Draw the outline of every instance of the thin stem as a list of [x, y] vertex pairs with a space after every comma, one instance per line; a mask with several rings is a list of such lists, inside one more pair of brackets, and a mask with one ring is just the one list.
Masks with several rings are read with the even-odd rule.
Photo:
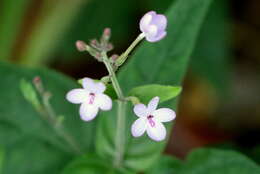
[[35, 83], [35, 86], [42, 99], [42, 103], [41, 107], [36, 108], [37, 110], [44, 119], [51, 125], [58, 135], [64, 139], [71, 148], [76, 154], [81, 154], [81, 151], [75, 140], [74, 140], [72, 136], [65, 131], [64, 128], [61, 123], [55, 112], [49, 102], [50, 97], [51, 97], [50, 93], [45, 91], [42, 85], [41, 81]]
[[107, 56], [105, 52], [102, 52], [102, 55], [103, 61], [109, 73], [110, 79], [111, 77], [112, 84], [114, 88], [119, 99], [122, 100], [124, 99], [124, 96], [119, 84], [114, 71], [112, 66], [111, 65]]
[[126, 60], [129, 54], [135, 47], [145, 36], [145, 34], [143, 33], [139, 34], [138, 36], [127, 49], [125, 52], [121, 54], [119, 58], [118, 58], [116, 62], [116, 66], [121, 66]]
[[126, 106], [126, 101], [125, 101], [123, 93], [119, 84], [112, 66], [111, 65], [105, 52], [102, 52], [102, 55], [103, 61], [109, 73], [110, 79], [111, 77], [112, 84], [114, 88], [119, 99], [120, 100], [117, 100], [118, 105], [117, 110], [117, 119], [116, 128], [115, 141], [115, 145], [116, 151], [114, 161], [114, 166], [119, 168], [121, 166], [123, 159], [124, 150], [125, 142], [125, 134], [124, 136], [125, 130], [125, 117], [126, 110], [125, 112]]
[[123, 160], [124, 151], [125, 143], [125, 122], [126, 114], [125, 116], [126, 110], [126, 103], [127, 102], [118, 100], [117, 117], [117, 124], [116, 135], [115, 144], [116, 152], [114, 162], [114, 166], [119, 168], [120, 167]]
[[45, 110], [49, 117], [49, 121], [50, 123], [54, 128], [59, 136], [63, 137], [63, 138], [73, 150], [74, 151], [78, 154], [81, 154], [81, 151], [79, 147], [75, 141], [70, 134], [68, 134], [65, 130], [61, 123], [60, 125], [57, 116], [55, 112], [51, 106], [49, 102], [49, 96], [43, 95], [43, 103]]

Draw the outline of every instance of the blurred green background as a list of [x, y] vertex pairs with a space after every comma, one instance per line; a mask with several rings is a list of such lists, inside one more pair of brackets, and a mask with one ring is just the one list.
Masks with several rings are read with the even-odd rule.
[[[183, 159], [193, 148], [208, 145], [237, 149], [250, 156], [260, 163], [260, 158], [255, 155], [255, 151], [260, 148], [260, 109], [260, 81], [259, 77], [260, 63], [260, 1], [256, 0], [215, 0], [211, 6], [201, 29], [184, 83], [184, 88], [178, 109], [178, 117], [171, 134], [171, 138], [166, 149], [166, 153], [175, 155]], [[172, 2], [172, 0], [165, 0], [161, 1], [155, 0], [112, 0], [108, 1], [100, 0], [0, 0], [0, 61], [32, 67], [42, 66], [51, 68], [68, 75], [76, 79], [84, 77], [100, 78], [107, 74], [104, 66], [91, 58], [88, 54], [78, 52], [75, 47], [75, 40], [82, 40], [88, 41], [100, 35], [105, 27], [110, 27], [112, 31], [112, 41], [115, 47], [114, 53], [120, 54], [139, 33], [138, 23], [141, 16], [146, 12], [152, 9], [162, 14]]]

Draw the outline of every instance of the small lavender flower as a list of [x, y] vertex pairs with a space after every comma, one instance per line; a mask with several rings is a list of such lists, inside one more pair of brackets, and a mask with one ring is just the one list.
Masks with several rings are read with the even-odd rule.
[[175, 119], [176, 115], [174, 111], [168, 108], [161, 108], [156, 110], [157, 106], [159, 102], [159, 97], [154, 97], [149, 103], [147, 107], [143, 104], [138, 104], [134, 106], [134, 113], [139, 117], [132, 125], [131, 130], [132, 134], [134, 137], [138, 137], [144, 134], [145, 130], [147, 132], [148, 136], [152, 139], [156, 141], [161, 141], [165, 139], [166, 135], [166, 129], [162, 123], [163, 122], [167, 122], [171, 121]]
[[66, 98], [69, 102], [76, 104], [81, 104], [79, 112], [81, 119], [85, 121], [89, 121], [95, 118], [98, 113], [99, 108], [100, 109], [106, 111], [111, 109], [112, 107], [112, 101], [110, 97], [104, 94], [106, 87], [102, 82], [99, 82], [95, 83], [92, 79], [88, 78], [83, 78], [82, 83], [83, 88], [74, 89], [70, 91], [67, 93]]
[[166, 36], [166, 31], [165, 31], [167, 24], [167, 19], [164, 15], [160, 14], [155, 14], [157, 13], [153, 11], [149, 11], [151, 12], [146, 13], [142, 18], [139, 25], [140, 25], [140, 29], [144, 34], [148, 42], [155, 42], [160, 40]]

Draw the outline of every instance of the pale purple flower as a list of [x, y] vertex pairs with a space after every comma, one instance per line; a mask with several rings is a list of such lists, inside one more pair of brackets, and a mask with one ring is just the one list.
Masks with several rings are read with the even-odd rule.
[[74, 89], [68, 92], [66, 96], [66, 99], [70, 102], [76, 104], [81, 104], [79, 112], [81, 119], [85, 121], [89, 121], [95, 118], [98, 113], [99, 109], [106, 111], [111, 109], [112, 107], [112, 101], [110, 97], [104, 94], [106, 87], [102, 82], [95, 82], [91, 79], [89, 78], [85, 78], [82, 80], [82, 84], [83, 88]]
[[161, 141], [165, 139], [166, 137], [166, 129], [162, 123], [171, 121], [175, 119], [176, 115], [174, 111], [168, 108], [164, 108], [156, 109], [159, 102], [159, 97], [155, 97], [148, 103], [147, 107], [143, 104], [138, 104], [134, 106], [134, 113], [139, 117], [132, 125], [131, 130], [132, 134], [134, 137], [138, 137], [144, 134], [146, 130], [148, 136], [152, 139], [156, 141]]
[[146, 37], [147, 41], [151, 42], [155, 42], [160, 40], [166, 36], [166, 31], [165, 31], [167, 24], [167, 19], [164, 15], [160, 14], [156, 14], [156, 12], [152, 11], [150, 11], [144, 15], [140, 21], [140, 29]]

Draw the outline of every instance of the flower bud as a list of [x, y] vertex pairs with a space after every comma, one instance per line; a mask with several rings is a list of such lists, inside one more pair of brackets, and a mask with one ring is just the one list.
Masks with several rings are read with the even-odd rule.
[[110, 58], [113, 62], [115, 62], [119, 56], [117, 54], [113, 54]]
[[155, 13], [157, 12], [151, 11], [144, 15], [140, 21], [140, 29], [144, 34], [145, 36], [147, 41], [152, 42], [156, 42], [162, 39], [166, 36], [167, 19], [165, 15], [159, 14]]
[[86, 51], [87, 44], [83, 41], [80, 41], [80, 40], [76, 42], [76, 48], [79, 49], [77, 50], [81, 52]]
[[105, 28], [103, 34], [104, 37], [110, 38], [111, 34], [111, 29], [109, 28]]
[[94, 39], [90, 41], [90, 45], [95, 48], [99, 48], [99, 44], [97, 40], [95, 39]]
[[109, 43], [110, 44], [107, 44], [105, 49], [107, 50], [105, 51], [110, 51], [114, 48], [113, 45], [114, 44]]

